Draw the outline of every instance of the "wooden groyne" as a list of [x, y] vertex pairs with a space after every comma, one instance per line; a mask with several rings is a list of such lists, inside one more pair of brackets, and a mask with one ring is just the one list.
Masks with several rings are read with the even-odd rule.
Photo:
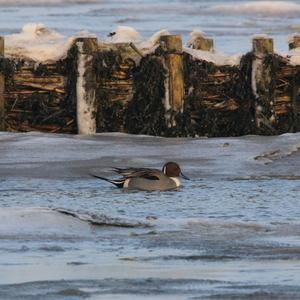
[[[183, 49], [181, 37], [177, 35], [161, 36], [158, 46], [153, 51], [146, 54], [131, 43], [107, 44], [98, 42], [96, 38], [79, 38], [75, 40], [66, 58], [55, 62], [41, 63], [22, 58], [6, 58], [4, 52], [4, 38], [0, 38], [0, 131], [31, 131], [35, 130], [49, 132], [91, 134], [98, 132], [120, 132], [166, 136], [233, 136], [249, 134], [271, 135], [300, 131], [300, 66], [292, 64], [289, 57], [283, 57], [273, 52], [273, 40], [266, 37], [253, 38], [253, 49], [241, 58], [239, 65], [220, 65], [195, 57]], [[193, 49], [213, 53], [213, 40], [200, 37], [189, 46]], [[295, 36], [289, 45], [290, 49], [299, 48], [300, 38]]]

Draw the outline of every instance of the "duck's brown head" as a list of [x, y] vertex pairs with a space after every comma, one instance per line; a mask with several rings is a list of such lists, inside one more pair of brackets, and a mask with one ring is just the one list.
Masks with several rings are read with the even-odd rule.
[[189, 180], [189, 178], [185, 176], [182, 172], [180, 167], [177, 163], [173, 162], [167, 162], [163, 167], [162, 171], [166, 176], [171, 177], [180, 177], [180, 176], [188, 180]]

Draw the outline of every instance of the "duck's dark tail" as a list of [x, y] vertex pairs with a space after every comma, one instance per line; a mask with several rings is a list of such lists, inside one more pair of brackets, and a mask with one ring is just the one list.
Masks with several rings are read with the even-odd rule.
[[101, 180], [106, 181], [118, 187], [119, 188], [123, 188], [125, 180], [125, 178], [113, 180], [107, 178], [92, 174], [88, 174], [91, 176]]

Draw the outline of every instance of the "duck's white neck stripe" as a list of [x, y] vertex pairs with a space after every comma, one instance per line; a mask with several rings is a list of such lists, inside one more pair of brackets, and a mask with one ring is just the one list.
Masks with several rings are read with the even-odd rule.
[[176, 187], [179, 187], [181, 184], [180, 180], [176, 177], [170, 177], [170, 179], [174, 181], [176, 185]]
[[124, 182], [123, 187], [124, 188], [128, 188], [130, 179], [126, 179]]

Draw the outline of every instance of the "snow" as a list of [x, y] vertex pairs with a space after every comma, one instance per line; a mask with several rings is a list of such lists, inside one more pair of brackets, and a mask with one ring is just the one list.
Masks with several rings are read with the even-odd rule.
[[[54, 30], [47, 27], [41, 23], [31, 23], [24, 25], [20, 33], [13, 34], [5, 36], [5, 53], [6, 57], [21, 58], [29, 59], [34, 61], [41, 62], [56, 61], [65, 58], [69, 49], [72, 45], [75, 39], [79, 37], [96, 37], [95, 35], [87, 31], [82, 31], [77, 33], [73, 36], [68, 38], [62, 35]], [[135, 44], [137, 48], [141, 49], [144, 54], [148, 54], [154, 51], [159, 44], [159, 40], [162, 35], [169, 35], [170, 33], [166, 30], [161, 30], [152, 35], [149, 39], [143, 40], [141, 36], [134, 28], [126, 26], [119, 26], [113, 32], [112, 36], [106, 39], [106, 43], [129, 43], [131, 42]]]
[[56, 61], [65, 57], [75, 38], [80, 37], [84, 37], [95, 36], [87, 32], [80, 32], [73, 36], [74, 37], [67, 38], [54, 30], [47, 27], [41, 23], [31, 23], [24, 25], [20, 33], [5, 36], [5, 57], [19, 57], [29, 59], [40, 62], [52, 61]]
[[145, 51], [154, 49], [155, 48], [159, 45], [160, 38], [161, 36], [170, 35], [170, 32], [165, 29], [163, 29], [153, 34], [148, 40], [144, 41], [137, 45], [140, 49]]
[[[290, 64], [295, 66], [300, 65], [300, 49], [299, 47], [291, 50], [284, 54], [281, 55], [286, 56], [290, 59], [289, 60]], [[288, 38], [288, 42], [289, 44], [293, 42], [294, 38], [295, 37], [299, 37], [300, 35], [298, 33], [294, 33], [294, 34], [289, 36]]]
[[141, 41], [141, 37], [139, 33], [133, 28], [128, 26], [118, 26], [116, 29], [111, 32], [111, 37], [109, 37], [106, 41], [106, 42], [111, 43], [131, 43], [129, 42], [137, 43]]
[[[69, 49], [73, 44], [75, 39], [79, 37], [96, 37], [96, 35], [87, 31], [82, 31], [77, 33], [71, 37], [66, 37], [41, 23], [30, 23], [23, 26], [21, 32], [5, 36], [5, 56], [12, 58], [23, 58], [32, 60], [38, 62], [47, 62], [56, 61], [65, 58]], [[143, 39], [139, 32], [133, 28], [128, 26], [120, 26], [111, 32], [114, 34], [110, 37], [106, 38], [105, 42], [110, 43], [132, 43], [145, 55], [153, 53], [159, 44], [160, 37], [166, 35], [171, 35], [165, 28], [155, 33], [147, 39]], [[242, 54], [228, 56], [216, 50], [210, 52], [184, 47], [183, 51], [191, 55], [196, 59], [204, 60], [219, 65], [228, 65], [232, 66], [239, 65]], [[289, 58], [291, 65], [300, 65], [300, 49], [295, 49], [284, 54]], [[197, 37], [205, 37], [204, 32], [197, 30], [193, 30], [190, 34], [188, 45], [191, 46]], [[251, 39], [260, 38], [270, 38], [266, 35], [258, 34], [260, 35], [253, 35]]]
[[262, 70], [263, 62], [262, 64], [262, 59], [259, 59], [257, 58], [253, 61], [252, 66], [252, 72], [251, 76], [252, 76], [251, 82], [252, 84], [252, 88], [253, 94], [254, 94], [256, 98], [258, 98], [257, 87], [257, 80], [260, 73], [261, 75]]
[[193, 48], [193, 46], [195, 42], [198, 38], [205, 38], [206, 36], [204, 32], [200, 30], [194, 30], [190, 33], [190, 37], [187, 44], [189, 47]]
[[183, 51], [189, 54], [195, 58], [196, 59], [208, 61], [220, 66], [225, 65], [233, 66], [238, 65], [239, 65], [242, 54], [238, 54], [231, 56], [227, 56], [217, 51], [211, 52], [194, 49], [193, 49], [185, 47], [184, 46]]
[[292, 50], [291, 49], [288, 53], [288, 56], [290, 64], [296, 66], [300, 65], [300, 48], [296, 48]]
[[194, 30], [190, 33], [190, 37], [187, 43], [188, 47], [189, 48], [185, 47], [184, 46], [183, 51], [189, 54], [195, 58], [196, 59], [208, 61], [220, 66], [223, 65], [227, 65], [232, 66], [239, 65], [240, 61], [242, 55], [241, 54], [231, 55], [233, 56], [228, 56], [214, 49], [210, 51], [205, 51], [197, 49], [192, 49], [195, 42], [198, 38], [207, 38], [206, 34], [203, 31], [199, 30]]

